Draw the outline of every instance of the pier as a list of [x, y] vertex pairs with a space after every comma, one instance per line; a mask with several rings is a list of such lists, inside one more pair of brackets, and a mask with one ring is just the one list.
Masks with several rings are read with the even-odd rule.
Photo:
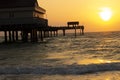
[[[0, 31], [3, 32], [4, 32], [4, 39], [5, 43], [10, 42], [16, 42], [20, 41], [25, 42], [31, 41], [29, 42], [36, 42], [40, 40], [42, 41], [47, 37], [58, 36], [60, 30], [62, 30], [64, 37], [66, 34], [66, 30], [74, 30], [75, 32], [75, 38], [77, 35], [77, 31], [75, 30], [79, 29], [80, 31], [80, 35], [84, 35], [84, 26], [80, 26], [78, 21], [75, 21], [67, 22], [67, 26], [55, 27], [49, 26], [48, 24], [48, 20], [44, 18], [44, 14], [46, 13], [46, 10], [40, 7], [38, 4], [37, 0], [13, 0], [9, 1], [1, 0], [0, 3]], [[6, 3], [9, 3], [7, 6]]]
[[31, 42], [37, 42], [39, 40], [43, 41], [44, 38], [49, 37], [53, 37], [58, 36], [60, 29], [62, 32], [63, 36], [67, 35], [66, 34], [66, 30], [74, 30], [75, 38], [77, 35], [77, 34], [76, 30], [79, 29], [80, 31], [80, 35], [84, 35], [83, 29], [81, 29], [85, 26], [80, 26], [70, 27], [66, 26], [58, 27], [48, 27], [50, 26], [42, 28], [37, 25], [33, 24], [35, 25], [5, 25], [0, 27], [0, 31], [4, 32], [4, 38], [5, 42], [15, 42], [19, 41], [26, 42], [30, 41]]

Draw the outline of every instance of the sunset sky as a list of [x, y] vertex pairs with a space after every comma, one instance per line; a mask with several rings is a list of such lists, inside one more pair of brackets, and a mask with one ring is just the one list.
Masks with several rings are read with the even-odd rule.
[[[80, 25], [84, 25], [85, 27], [85, 31], [89, 32], [98, 31], [120, 31], [120, 0], [38, 0], [40, 6], [47, 10], [46, 11], [45, 18], [47, 18], [49, 22], [49, 25], [54, 26], [65, 26], [68, 21], [79, 21], [80, 23]], [[105, 20], [106, 19], [108, 20]]]

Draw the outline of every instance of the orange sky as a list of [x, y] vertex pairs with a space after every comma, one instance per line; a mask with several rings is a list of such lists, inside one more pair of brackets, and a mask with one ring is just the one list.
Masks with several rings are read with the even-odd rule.
[[[49, 25], [54, 26], [60, 26], [67, 25], [65, 24], [69, 21], [79, 21], [80, 23], [80, 25], [84, 25], [85, 27], [85, 31], [89, 32], [90, 30], [90, 32], [95, 31], [115, 31], [115, 30], [119, 31], [120, 29], [119, 27], [120, 21], [119, 22], [120, 16], [120, 0], [38, 0], [40, 6], [44, 8], [45, 10], [46, 8], [46, 12], [45, 19], [46, 17], [49, 21]], [[111, 9], [112, 13], [112, 16], [110, 20], [108, 21], [104, 21], [100, 18], [99, 14], [100, 12], [100, 8], [103, 8], [101, 7], [106, 7]]]

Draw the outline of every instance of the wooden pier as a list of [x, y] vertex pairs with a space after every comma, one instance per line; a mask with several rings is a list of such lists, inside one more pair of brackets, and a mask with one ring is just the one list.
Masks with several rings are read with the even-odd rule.
[[68, 21], [67, 26], [57, 27], [52, 27], [48, 26], [48, 20], [44, 18], [44, 14], [46, 13], [46, 10], [40, 7], [38, 4], [37, 0], [8, 0], [10, 1], [4, 0], [0, 0], [0, 31], [3, 32], [4, 32], [4, 38], [6, 43], [9, 42], [15, 42], [19, 41], [26, 42], [30, 41], [31, 42], [36, 42], [40, 40], [43, 41], [43, 39], [47, 37], [58, 36], [59, 32], [57, 31], [62, 30], [63, 32], [63, 36], [67, 35], [66, 34], [66, 30], [74, 30], [75, 32], [75, 38], [76, 36], [77, 31], [75, 30], [80, 29], [81, 35], [85, 34], [84, 33], [84, 26], [79, 26], [79, 22], [77, 21], [69, 22]]
[[44, 38], [49, 37], [53, 37], [58, 36], [60, 30], [62, 30], [63, 34], [64, 37], [66, 34], [66, 30], [73, 30], [76, 32], [74, 33], [76, 38], [77, 34], [76, 30], [79, 29], [80, 31], [80, 35], [84, 35], [84, 29], [83, 31], [84, 26], [80, 26], [70, 27], [66, 26], [60, 27], [48, 27], [50, 26], [46, 27], [43, 27], [43, 28], [38, 25], [34, 25], [36, 24], [32, 25], [8, 25], [0, 26], [0, 31], [3, 32], [4, 32], [4, 36], [5, 42], [15, 42], [19, 41], [26, 42], [30, 41], [31, 42], [37, 42], [39, 40], [43, 41]]

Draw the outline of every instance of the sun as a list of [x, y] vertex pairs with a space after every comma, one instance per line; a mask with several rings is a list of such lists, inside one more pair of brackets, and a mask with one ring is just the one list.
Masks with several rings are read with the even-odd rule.
[[112, 15], [112, 10], [109, 8], [105, 7], [100, 9], [102, 10], [99, 12], [99, 16], [100, 16], [102, 20], [107, 21], [109, 21], [111, 19]]

